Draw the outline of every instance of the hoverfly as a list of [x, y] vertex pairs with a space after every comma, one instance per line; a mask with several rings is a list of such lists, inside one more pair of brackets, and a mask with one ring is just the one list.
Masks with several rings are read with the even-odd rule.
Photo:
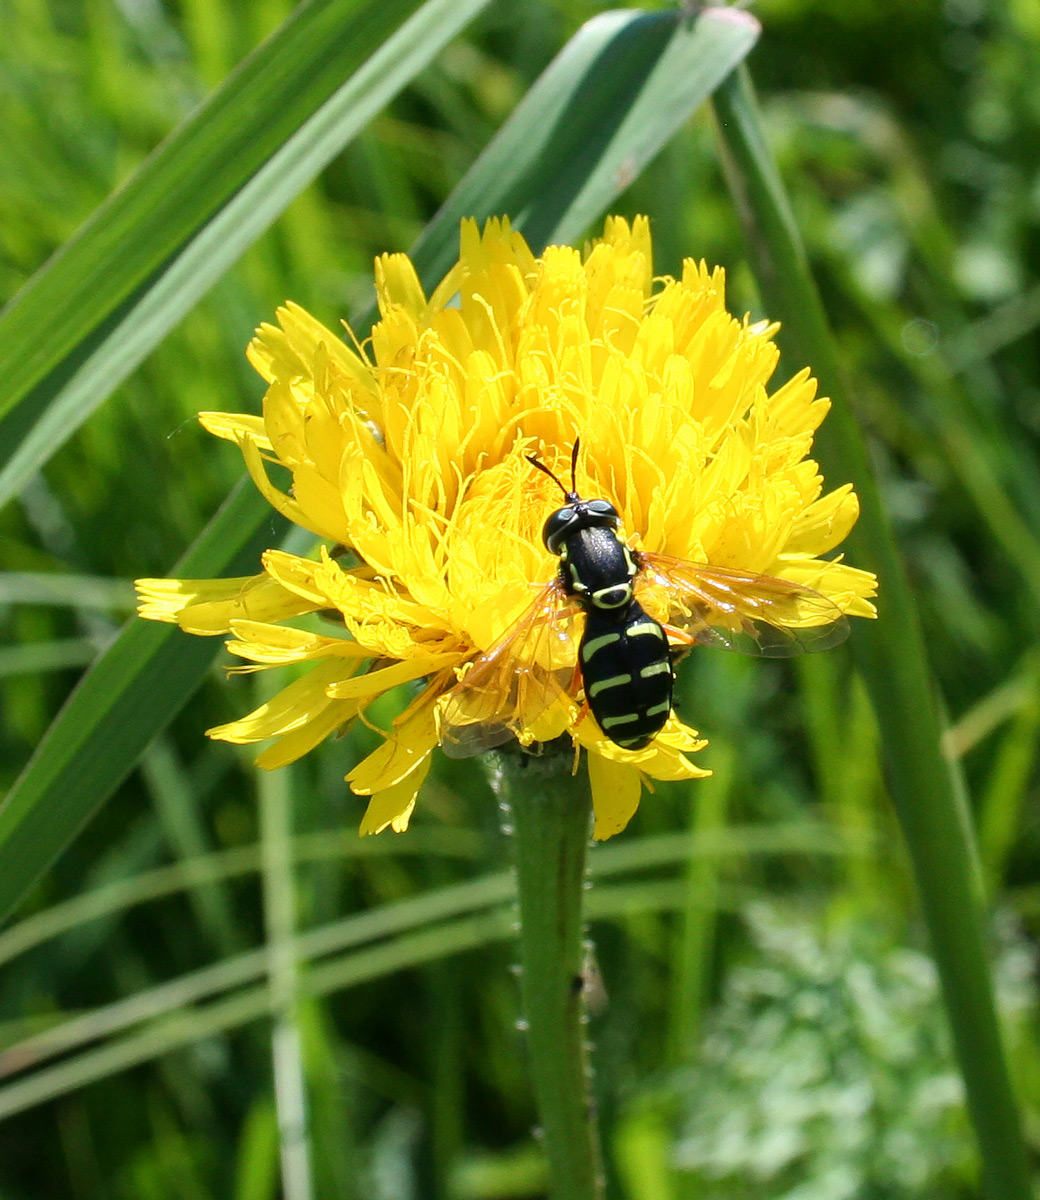
[[[848, 636], [848, 621], [833, 601], [797, 583], [738, 569], [715, 566], [634, 550], [618, 537], [621, 516], [607, 499], [581, 499], [576, 490], [578, 440], [572, 450], [570, 491], [536, 456], [527, 456], [531, 465], [553, 479], [564, 495], [565, 505], [549, 514], [543, 529], [543, 544], [560, 559], [558, 572], [498, 643], [477, 658], [449, 693], [441, 715], [441, 744], [448, 757], [465, 758], [506, 742], [561, 697], [575, 694], [576, 672], [581, 678], [586, 704], [603, 733], [623, 749], [646, 748], [663, 728], [671, 711], [675, 660], [689, 645], [700, 643], [767, 657], [781, 657], [831, 648]], [[668, 625], [663, 625], [648, 613], [636, 595], [651, 586], [661, 589], [668, 600]], [[570, 654], [572, 631], [579, 617], [584, 616], [576, 667]]]

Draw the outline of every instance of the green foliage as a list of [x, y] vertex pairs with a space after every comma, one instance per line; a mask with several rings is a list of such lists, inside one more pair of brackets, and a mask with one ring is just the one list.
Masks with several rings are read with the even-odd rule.
[[[206, 668], [219, 647], [177, 635], [146, 692], [153, 707], [111, 683], [80, 701], [86, 759], [59, 725], [44, 756], [54, 808], [8, 807], [0, 826], [25, 832], [0, 879], [19, 917], [0, 937], [0, 1193], [11, 1198], [278, 1196], [285, 1084], [305, 1082], [314, 1196], [487, 1200], [545, 1194], [512, 975], [509, 855], [489, 790], [465, 764], [439, 762], [408, 835], [358, 841], [360, 806], [341, 780], [374, 736], [361, 726], [282, 774], [262, 805], [249, 759], [202, 736], [257, 702], [251, 681]], [[978, 1196], [977, 1164], [952, 1076], [913, 888], [878, 761], [879, 726], [845, 652], [794, 667], [734, 662], [705, 650], [683, 666], [683, 710], [713, 741], [703, 758], [717, 776], [690, 789], [662, 785], [621, 840], [592, 850], [589, 915], [608, 1003], [592, 1022], [611, 1198]], [[986, 890], [1035, 939], [1040, 921], [1036, 753], [1040, 589], [1038, 176], [1040, 22], [1033, 4], [761, 2], [764, 36], [751, 61], [769, 134], [859, 407], [951, 727], [944, 738], [979, 826]], [[370, 308], [372, 255], [423, 239], [436, 266], [427, 224], [594, 6], [583, 0], [513, 0], [490, 7], [419, 69], [420, 51], [344, 142], [281, 187], [246, 252], [210, 286], [190, 277], [135, 356], [110, 358], [85, 407], [74, 404], [30, 458], [33, 474], [0, 514], [0, 783], [12, 786], [87, 662], [110, 645], [126, 612], [126, 581], [169, 572], [239, 481], [239, 456], [197, 430], [197, 410], [256, 410], [261, 387], [241, 355], [252, 328], [290, 297], [330, 324]], [[130, 5], [110, 0], [1, 0], [0, 295], [9, 300], [292, 9], [286, 0]], [[3, 396], [26, 395], [25, 423], [0, 426], [6, 462], [100, 337], [215, 213], [246, 243], [227, 207], [267, 154], [334, 93], [336, 72], [361, 46], [350, 22], [389, 5], [306, 4], [292, 27], [314, 35], [313, 58], [254, 82], [287, 89], [279, 112], [253, 110], [233, 162], [204, 119], [195, 129], [212, 157], [175, 168], [175, 212], [147, 206], [127, 260], [7, 313]], [[728, 266], [731, 306], [765, 316], [705, 118], [655, 132], [668, 145], [654, 158], [646, 109], [626, 133], [634, 93], [605, 88], [610, 137], [588, 108], [560, 127], [574, 154], [601, 148], [606, 187], [575, 216], [574, 238], [620, 186], [615, 211], [651, 213], [662, 273], [692, 254]], [[1018, 990], [1009, 1029], [1017, 1090], [1034, 1150], [1040, 1125], [1040, 1048]], [[167, 732], [130, 764], [191, 672], [203, 682]], [[690, 1112], [661, 1105], [661, 1081], [682, 1067]], [[750, 957], [738, 912], [766, 915]], [[281, 1055], [272, 1070], [272, 998], [280, 987]], [[772, 1137], [774, 1171], [752, 1173], [763, 1143], [752, 1129]], [[336, 19], [338, 51], [323, 53], [321, 15]], [[631, 135], [642, 175], [617, 167]], [[389, 15], [364, 44], [376, 49], [393, 31]], [[299, 959], [272, 970], [269, 945]], [[283, 536], [266, 517], [256, 545]], [[833, 1116], [855, 1100], [863, 1122]], [[506, 143], [498, 168], [529, 146]]]
[[[707, 1028], [700, 1059], [677, 1083], [682, 1130], [675, 1152], [679, 1168], [696, 1176], [705, 1192], [721, 1199], [767, 1194], [781, 1200], [896, 1200], [953, 1194], [971, 1179], [970, 1137], [963, 1108], [963, 1090], [949, 1046], [934, 965], [921, 951], [893, 943], [884, 930], [859, 918], [826, 924], [824, 914], [796, 914], [759, 902], [747, 913], [754, 955], [731, 971]], [[1001, 1011], [1010, 1028], [1019, 1025], [1030, 1004], [1034, 957], [1020, 940], [1005, 945], [996, 966]]]

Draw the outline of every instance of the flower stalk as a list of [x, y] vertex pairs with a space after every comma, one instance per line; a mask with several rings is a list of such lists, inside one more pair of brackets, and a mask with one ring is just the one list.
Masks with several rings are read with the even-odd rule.
[[587, 773], [572, 774], [573, 757], [569, 747], [563, 752], [552, 750], [542, 756], [512, 752], [498, 753], [492, 763], [491, 782], [508, 813], [514, 836], [520, 930], [522, 1025], [525, 1032], [542, 1137], [548, 1161], [552, 1200], [598, 1200], [604, 1194], [586, 1035], [586, 1004], [583, 985], [585, 948], [582, 912], [586, 851], [591, 831], [592, 801]]

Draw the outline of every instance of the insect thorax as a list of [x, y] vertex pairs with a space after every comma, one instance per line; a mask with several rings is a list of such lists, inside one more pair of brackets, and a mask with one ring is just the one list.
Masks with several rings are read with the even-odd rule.
[[632, 584], [637, 571], [637, 565], [630, 550], [611, 529], [594, 527], [581, 529], [571, 534], [560, 548], [560, 575], [564, 588], [587, 612], [594, 609], [615, 615], [620, 620], [633, 599]]

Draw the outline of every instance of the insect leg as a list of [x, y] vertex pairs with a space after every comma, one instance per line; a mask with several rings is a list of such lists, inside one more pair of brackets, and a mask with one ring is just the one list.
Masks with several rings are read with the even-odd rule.
[[697, 638], [684, 631], [666, 623], [662, 623], [662, 627], [669, 640], [673, 640], [678, 643], [684, 648], [690, 647], [697, 643]]

